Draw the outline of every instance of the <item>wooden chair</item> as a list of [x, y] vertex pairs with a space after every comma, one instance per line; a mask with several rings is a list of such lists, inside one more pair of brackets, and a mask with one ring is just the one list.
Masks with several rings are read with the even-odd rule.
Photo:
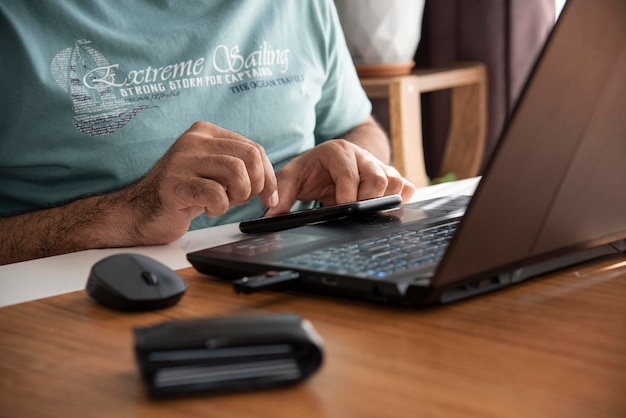
[[421, 102], [419, 97], [423, 93], [451, 89], [452, 93], [450, 126], [441, 166], [440, 175], [454, 173], [457, 179], [469, 178], [478, 175], [485, 152], [487, 113], [487, 87], [485, 66], [481, 63], [471, 62], [463, 62], [449, 68], [415, 70], [409, 75], [384, 78], [361, 78], [361, 82], [369, 98], [389, 98], [390, 130], [393, 164], [400, 173], [419, 187], [427, 186], [428, 180], [425, 168], [422, 140]]

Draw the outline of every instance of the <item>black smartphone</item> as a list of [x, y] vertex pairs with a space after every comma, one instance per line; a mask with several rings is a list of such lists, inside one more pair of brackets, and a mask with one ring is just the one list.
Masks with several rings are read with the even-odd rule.
[[402, 199], [400, 195], [391, 195], [358, 201], [293, 212], [243, 221], [239, 224], [239, 228], [242, 233], [252, 234], [274, 232], [296, 227], [307, 225], [343, 218], [357, 214], [376, 211], [393, 208], [398, 206], [402, 203]]

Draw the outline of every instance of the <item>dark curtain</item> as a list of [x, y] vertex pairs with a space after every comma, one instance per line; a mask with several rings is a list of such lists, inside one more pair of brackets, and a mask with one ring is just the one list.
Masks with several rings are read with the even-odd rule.
[[[555, 15], [555, 0], [427, 0], [422, 28], [422, 36], [415, 60], [418, 67], [445, 67], [457, 61], [480, 61], [486, 64], [488, 73], [488, 122], [486, 158], [493, 151], [506, 119], [534, 61], [554, 23]], [[449, 92], [437, 92], [424, 95], [422, 101], [425, 160], [429, 177], [436, 177], [443, 173], [439, 173], [439, 165], [442, 158], [449, 121]], [[376, 117], [386, 126], [386, 104], [378, 99], [374, 104]]]

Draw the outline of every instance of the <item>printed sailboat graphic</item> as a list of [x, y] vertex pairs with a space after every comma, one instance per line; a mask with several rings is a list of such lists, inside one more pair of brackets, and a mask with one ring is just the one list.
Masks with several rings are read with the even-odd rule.
[[114, 80], [114, 70], [117, 66], [111, 66], [107, 59], [98, 51], [89, 45], [91, 41], [78, 40], [74, 47], [65, 49], [56, 55], [51, 64], [52, 75], [57, 83], [67, 92], [71, 95], [75, 115], [74, 124], [77, 129], [86, 134], [92, 136], [106, 135], [116, 131], [124, 126], [138, 113], [148, 108], [155, 107], [150, 105], [134, 106], [115, 94], [115, 84], [106, 80]]

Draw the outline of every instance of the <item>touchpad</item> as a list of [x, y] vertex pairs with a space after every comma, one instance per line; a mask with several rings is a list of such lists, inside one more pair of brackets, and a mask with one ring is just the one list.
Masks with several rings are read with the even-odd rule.
[[294, 247], [299, 245], [311, 243], [326, 238], [323, 236], [318, 236], [307, 234], [291, 232], [282, 232], [248, 239], [217, 247], [210, 249], [213, 251], [235, 255], [250, 256], [254, 256], [270, 252]]

